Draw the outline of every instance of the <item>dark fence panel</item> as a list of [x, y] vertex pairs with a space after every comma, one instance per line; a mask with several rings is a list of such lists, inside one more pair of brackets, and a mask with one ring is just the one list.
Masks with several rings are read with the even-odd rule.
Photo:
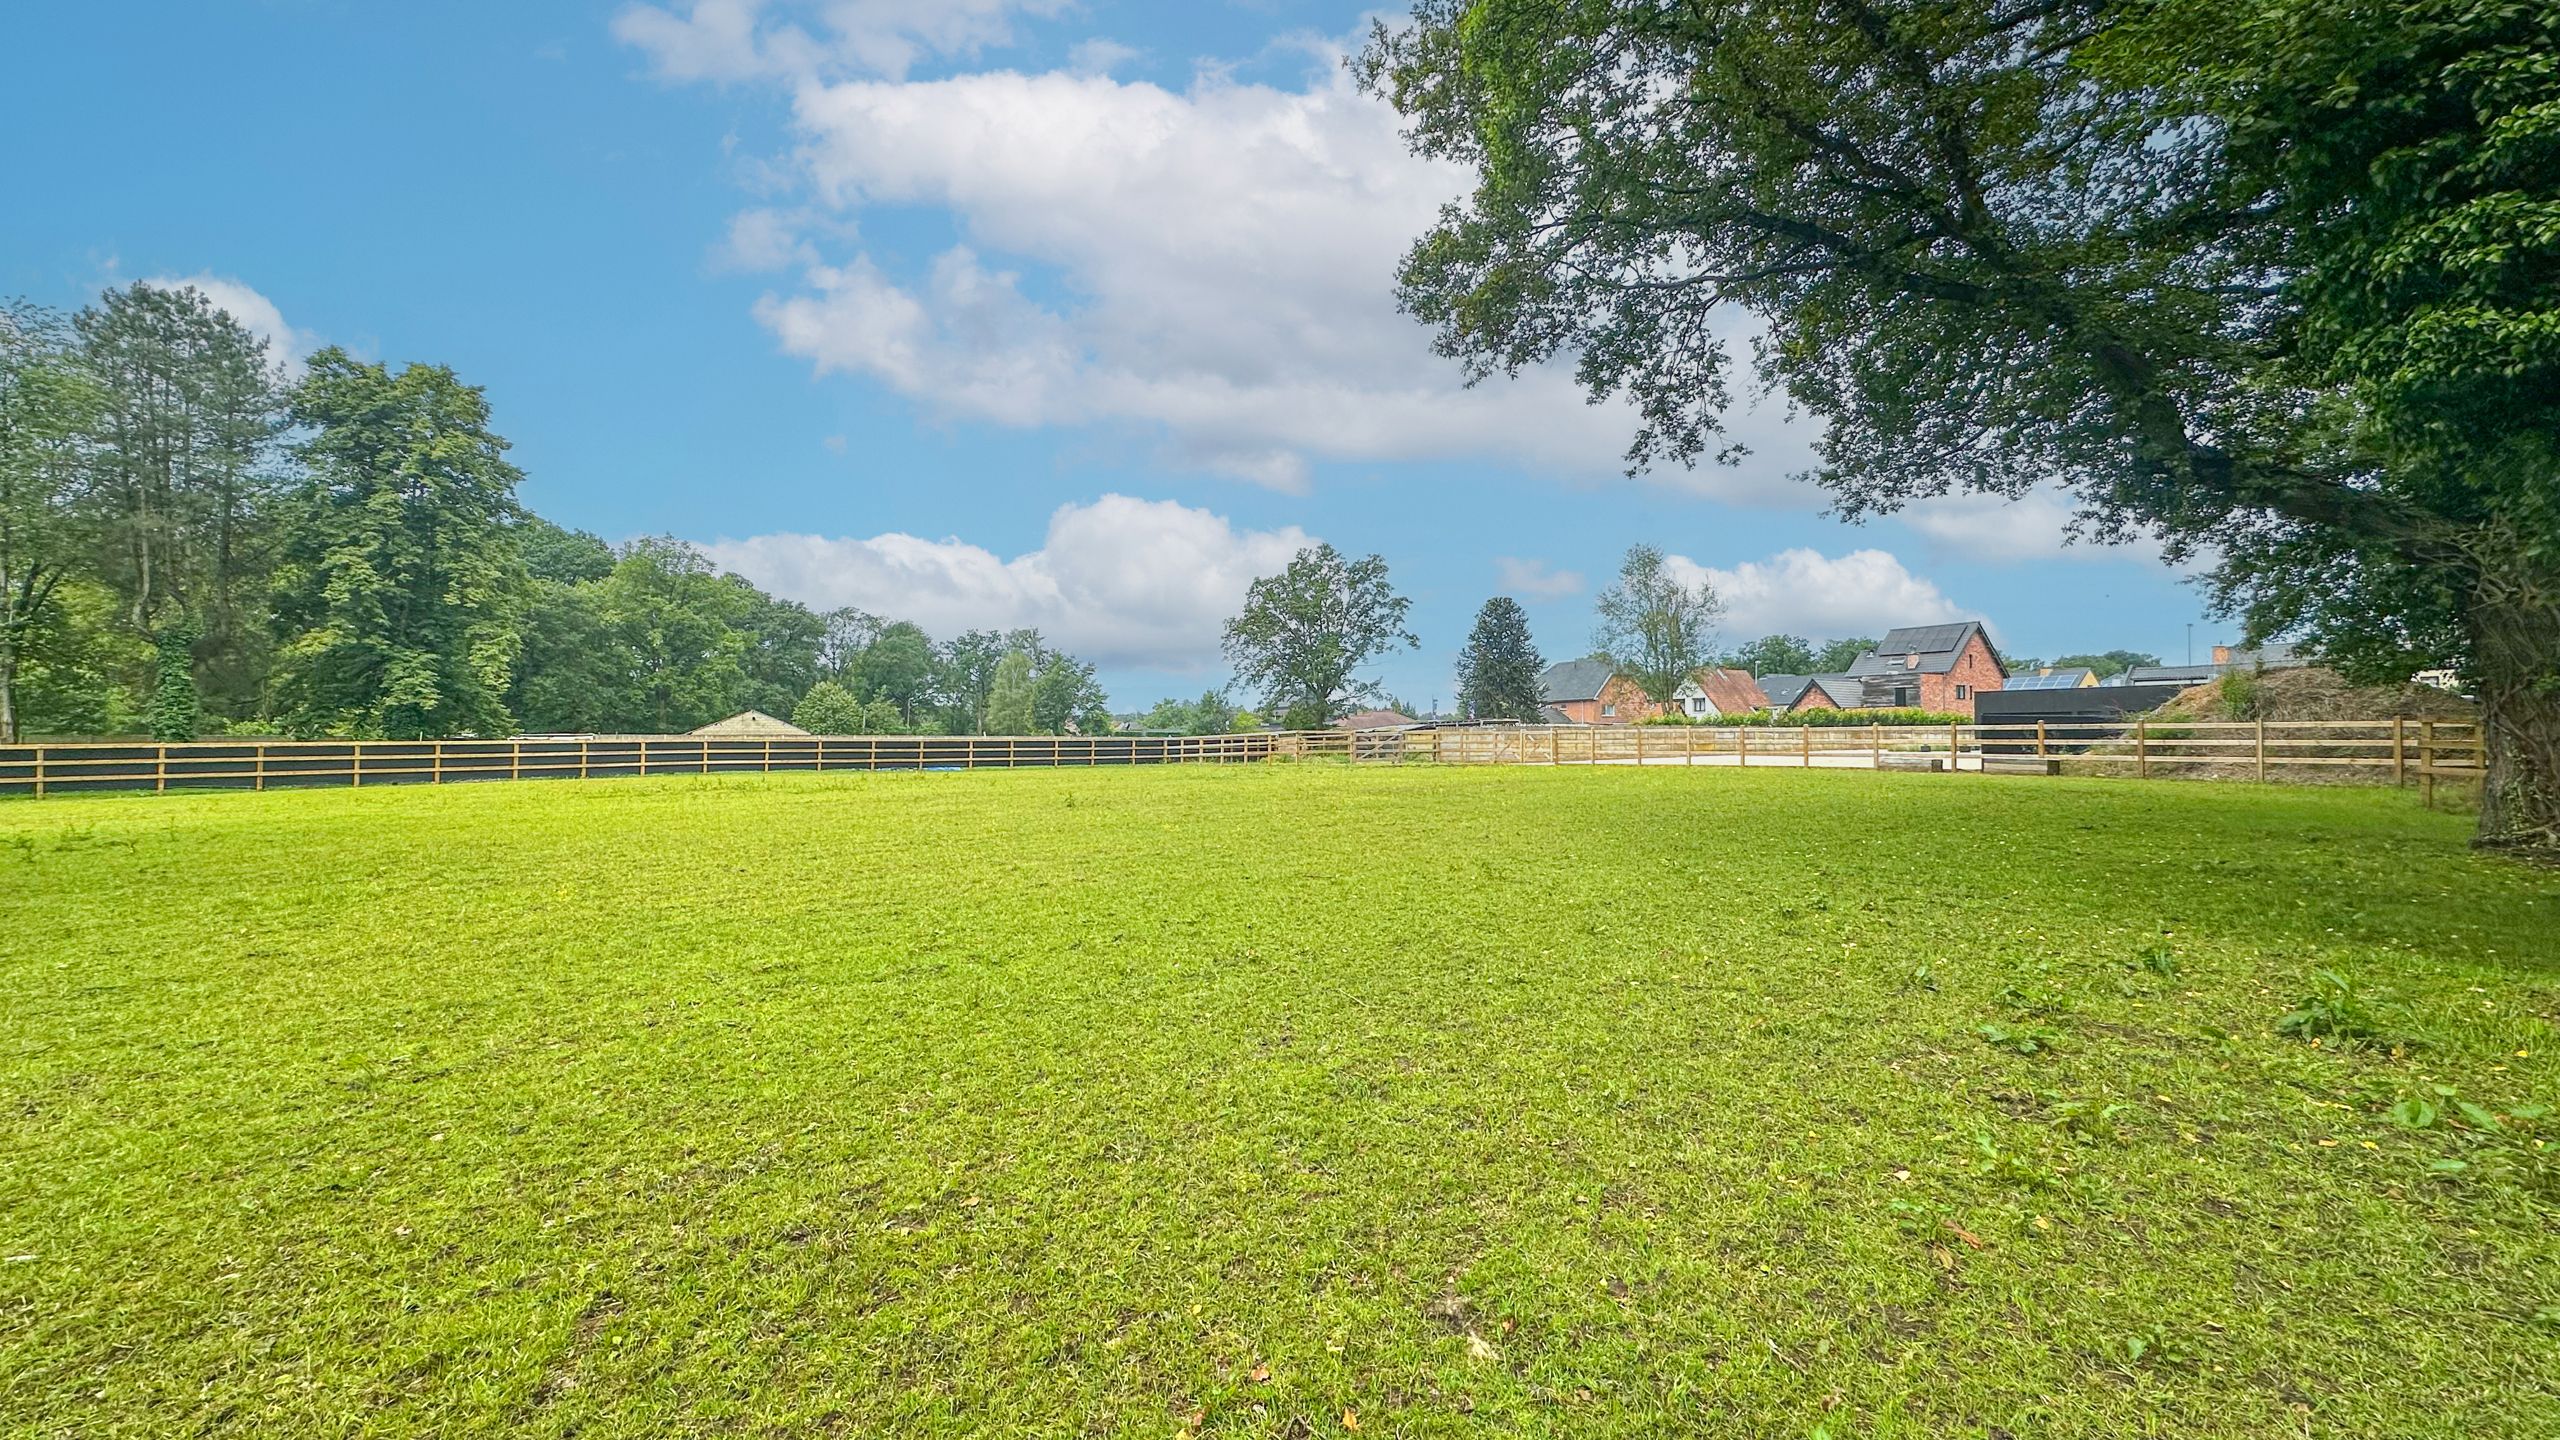
[[516, 740], [274, 742], [245, 740], [0, 746], [0, 796], [117, 791], [355, 787], [488, 781], [830, 771], [944, 771], [1195, 763], [1245, 763], [1312, 751], [1301, 737], [1260, 734], [1215, 737], [1101, 736], [969, 737], [965, 736], [731, 737], [539, 737]]
[[2149, 712], [2182, 694], [2185, 687], [2173, 685], [2098, 686], [2064, 690], [1977, 691], [1974, 698], [1976, 724], [1983, 727], [2001, 727], [1997, 738], [1985, 737], [1982, 749], [1988, 755], [2031, 755], [2038, 752], [2035, 741], [2005, 727], [2029, 726], [2042, 722], [2047, 726], [2047, 751], [2073, 753], [2114, 738], [2125, 718]]

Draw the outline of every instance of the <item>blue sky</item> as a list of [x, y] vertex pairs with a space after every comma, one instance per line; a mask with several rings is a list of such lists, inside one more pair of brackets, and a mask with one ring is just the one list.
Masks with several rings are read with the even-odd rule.
[[2013, 654], [2140, 648], [2174, 660], [2222, 632], [2152, 551], [2060, 546], [2060, 504], [1954, 502], [1856, 527], [1823, 518], [1821, 497], [1787, 479], [1813, 431], [1774, 407], [1732, 418], [1756, 453], [1736, 468], [1625, 478], [1623, 412], [1585, 404], [1560, 372], [1466, 390], [1389, 295], [1397, 253], [1464, 177], [1411, 159], [1387, 117], [1340, 75], [1362, 6], [1265, 0], [661, 0], [660, 5], [230, 0], [10, 7], [0, 38], [15, 59], [0, 118], [16, 141], [0, 226], [0, 291], [69, 307], [130, 279], [190, 280], [290, 351], [332, 342], [389, 362], [441, 361], [487, 390], [539, 513], [607, 536], [682, 535], [780, 594], [914, 618], [934, 630], [1034, 623], [1096, 660], [1122, 706], [1223, 682], [1215, 635], [1247, 583], [1311, 537], [1388, 559], [1423, 645], [1378, 670], [1400, 696], [1447, 701], [1451, 658], [1486, 595], [1516, 594], [1551, 659], [1588, 648], [1591, 597], [1628, 543], [1653, 542], [1720, 583], [1732, 640], [1782, 628], [1817, 637], [1979, 615]]

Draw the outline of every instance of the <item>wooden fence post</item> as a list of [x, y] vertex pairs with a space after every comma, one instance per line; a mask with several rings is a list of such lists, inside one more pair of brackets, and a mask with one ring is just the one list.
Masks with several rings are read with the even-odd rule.
[[518, 737], [510, 740], [510, 780], [520, 780], [522, 776], [522, 739]]
[[2268, 772], [2266, 722], [2261, 718], [2256, 721], [2254, 739], [2256, 780], [2262, 784], [2267, 780]]
[[156, 749], [155, 776], [155, 793], [165, 793], [167, 780], [167, 766], [168, 746], [162, 745]]
[[648, 772], [648, 743], [646, 739], [638, 741], [638, 773], [642, 776], [646, 776]]
[[431, 784], [439, 786], [442, 782], [443, 768], [442, 739], [431, 740]]
[[2138, 778], [2148, 778], [2147, 734], [2147, 720], [2138, 719], [2136, 726], [2136, 742]]
[[2407, 781], [2406, 764], [2406, 716], [2395, 716], [2393, 722], [2393, 763], [2395, 787], [2405, 787]]
[[37, 746], [34, 750], [34, 782], [33, 793], [36, 798], [42, 798], [45, 790], [45, 753], [43, 747]]
[[1882, 725], [1878, 723], [1871, 727], [1871, 738], [1872, 746], [1871, 763], [1874, 768], [1881, 771], [1883, 750]]
[[2435, 720], [2422, 720], [2418, 754], [2418, 765], [2422, 803], [2425, 808], [2432, 810], [2434, 793], [2434, 740]]
[[2048, 759], [2047, 746], [2047, 722], [2039, 718], [2036, 727], [2036, 753], [2040, 762]]
[[1960, 756], [1961, 746], [1960, 733], [1961, 725], [1952, 722], [1949, 727], [1949, 748], [1948, 769], [1949, 773], [1955, 773], [1960, 767]]
[[1810, 768], [1811, 756], [1810, 725], [1799, 725], [1799, 734], [1803, 768]]
[[1636, 744], [1636, 763], [1640, 769], [1645, 763], [1645, 727], [1640, 724], [1636, 728], [1637, 739]]
[[763, 747], [762, 768], [763, 773], [770, 774], [772, 768], [773, 740], [769, 736], [764, 739]]
[[589, 740], [582, 738], [579, 742], [579, 779], [584, 780], [589, 778], [590, 767]]

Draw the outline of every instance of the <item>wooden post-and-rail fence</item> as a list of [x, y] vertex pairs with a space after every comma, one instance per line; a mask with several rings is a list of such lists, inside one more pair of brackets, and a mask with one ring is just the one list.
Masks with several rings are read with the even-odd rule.
[[301, 788], [692, 774], [1013, 769], [1335, 759], [1355, 763], [1486, 765], [1685, 766], [1951, 770], [2267, 780], [2301, 777], [2416, 783], [2431, 806], [2438, 781], [2477, 782], [2484, 772], [2481, 734], [2473, 722], [2396, 720], [2319, 722], [2053, 721], [1941, 726], [1467, 726], [1406, 730], [1266, 732], [1215, 736], [855, 736], [837, 737], [557, 736], [486, 740], [110, 742], [0, 745], [0, 795], [50, 795], [97, 791]]

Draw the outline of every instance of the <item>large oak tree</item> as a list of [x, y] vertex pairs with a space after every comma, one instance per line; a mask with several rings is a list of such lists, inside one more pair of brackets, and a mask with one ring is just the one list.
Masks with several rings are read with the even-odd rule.
[[2046, 483], [2068, 490], [2091, 537], [2159, 534], [2174, 560], [2212, 563], [2217, 596], [2259, 635], [2291, 631], [2363, 675], [2456, 664], [2483, 700], [2490, 764], [2481, 840], [2523, 846], [2560, 840], [2560, 173], [2560, 7], [2454, 0], [1422, 0], [1411, 23], [1380, 28], [1360, 63], [1366, 81], [1405, 112], [1418, 150], [1475, 167], [1478, 187], [1414, 248], [1402, 275], [1404, 302], [1481, 375], [1573, 354], [1591, 392], [1628, 396], [1641, 416], [1630, 460], [1689, 462], [1717, 449], [1741, 334], [1751, 334], [1758, 371], [1827, 423], [1815, 476], [1852, 517], [1959, 490], [2017, 496]]
[[1291, 730], [1327, 726], [1354, 702], [1382, 694], [1376, 683], [1355, 673], [1393, 649], [1418, 645], [1405, 623], [1410, 601], [1394, 592], [1383, 560], [1375, 555], [1350, 561], [1327, 543], [1299, 550], [1282, 573], [1253, 581], [1243, 611], [1225, 624], [1224, 649], [1240, 684], [1266, 696], [1266, 709]]

